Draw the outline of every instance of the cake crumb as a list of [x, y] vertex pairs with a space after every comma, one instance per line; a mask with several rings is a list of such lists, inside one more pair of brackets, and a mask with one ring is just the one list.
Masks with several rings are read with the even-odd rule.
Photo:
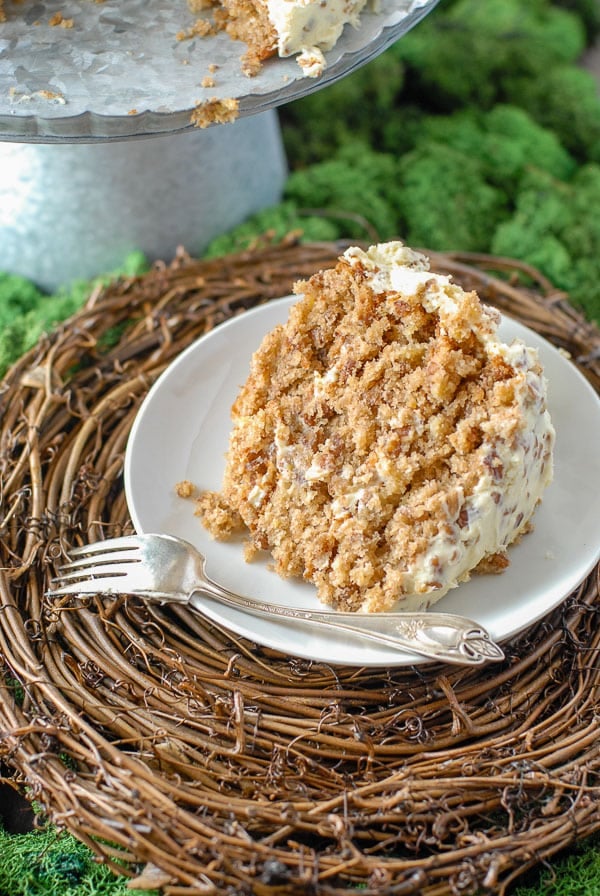
[[252, 563], [261, 552], [260, 552], [256, 546], [251, 540], [244, 541], [244, 548], [243, 552], [244, 556], [245, 563]]
[[241, 516], [230, 507], [219, 493], [204, 490], [197, 499], [195, 514], [201, 521], [212, 537], [218, 540], [225, 540], [235, 533], [243, 530], [244, 526]]
[[65, 105], [66, 101], [62, 94], [44, 89], [37, 91], [35, 95], [50, 102], [55, 103], [61, 105]]
[[205, 10], [210, 8], [215, 5], [213, 0], [188, 0], [188, 7], [192, 13], [198, 13]]
[[501, 551], [484, 557], [472, 572], [482, 575], [498, 575], [505, 571], [510, 564], [510, 560], [506, 551]]
[[73, 27], [74, 21], [72, 18], [65, 18], [61, 12], [57, 12], [49, 19], [49, 26], [54, 27], [59, 26], [64, 28], [69, 29]]
[[186, 479], [181, 481], [176, 484], [175, 489], [177, 496], [181, 498], [187, 499], [195, 496], [196, 492], [196, 487], [191, 481]]
[[208, 100], [199, 102], [191, 114], [191, 123], [195, 126], [201, 128], [205, 128], [211, 125], [229, 123], [237, 119], [239, 115], [239, 103], [237, 99], [232, 98], [220, 99], [214, 97]]
[[262, 60], [254, 54], [249, 52], [243, 56], [241, 64], [242, 72], [246, 77], [251, 78], [255, 77], [262, 69]]
[[200, 85], [204, 88], [214, 88], [216, 83], [214, 78], [209, 76], [205, 76], [202, 80]]
[[176, 35], [176, 39], [179, 41], [189, 40], [195, 37], [201, 37], [214, 36], [221, 29], [212, 21], [208, 19], [200, 18], [194, 24], [184, 31], [179, 31]]

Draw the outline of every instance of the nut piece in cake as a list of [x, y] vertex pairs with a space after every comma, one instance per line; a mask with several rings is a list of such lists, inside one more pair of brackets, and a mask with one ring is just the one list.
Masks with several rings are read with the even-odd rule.
[[507, 548], [530, 529], [532, 515], [551, 479], [554, 432], [546, 406], [546, 385], [536, 352], [519, 341], [504, 345], [497, 333], [500, 315], [447, 277], [430, 272], [427, 258], [396, 241], [362, 250], [350, 247], [333, 267], [295, 285], [299, 298], [286, 323], [269, 333], [253, 356], [250, 373], [232, 408], [233, 424], [221, 494], [204, 493], [198, 513], [214, 537], [224, 537], [224, 506], [235, 521], [242, 520], [254, 549], [269, 551], [280, 576], [300, 576], [313, 583], [322, 602], [346, 610], [370, 612], [428, 607], [476, 570], [500, 571], [508, 564]]

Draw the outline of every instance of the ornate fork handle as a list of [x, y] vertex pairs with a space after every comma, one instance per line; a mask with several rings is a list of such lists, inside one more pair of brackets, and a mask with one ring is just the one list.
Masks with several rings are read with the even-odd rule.
[[206, 607], [200, 595], [211, 598], [222, 604], [262, 618], [283, 617], [297, 622], [354, 634], [362, 638], [397, 649], [406, 650], [439, 661], [461, 664], [478, 665], [491, 661], [500, 661], [504, 659], [504, 653], [480, 624], [461, 616], [427, 611], [366, 614], [307, 610], [274, 605], [238, 595], [223, 588], [205, 576], [204, 580], [196, 585], [189, 596], [189, 604], [202, 612]]

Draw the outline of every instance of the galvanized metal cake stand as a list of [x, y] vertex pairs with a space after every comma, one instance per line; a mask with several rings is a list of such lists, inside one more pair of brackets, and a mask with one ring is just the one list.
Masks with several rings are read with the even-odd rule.
[[[142, 249], [150, 259], [172, 257], [179, 244], [198, 254], [214, 238], [258, 210], [279, 201], [287, 170], [275, 107], [330, 84], [368, 62], [404, 34], [436, 5], [437, 0], [383, 0], [379, 14], [366, 13], [359, 31], [349, 28], [329, 55], [324, 75], [316, 79], [304, 77], [295, 59], [269, 61], [254, 79], [244, 76], [239, 62], [245, 48], [222, 33], [210, 38], [180, 38], [195, 20], [184, 3], [163, 4], [160, 0], [106, 0], [100, 5], [84, 0], [31, 0], [12, 15], [11, 0], [6, 1], [9, 20], [0, 27], [0, 269], [24, 275], [49, 291], [80, 277], [88, 278], [116, 268], [131, 249]], [[213, 98], [236, 98], [240, 116], [232, 123], [200, 130], [190, 122], [196, 105]]]

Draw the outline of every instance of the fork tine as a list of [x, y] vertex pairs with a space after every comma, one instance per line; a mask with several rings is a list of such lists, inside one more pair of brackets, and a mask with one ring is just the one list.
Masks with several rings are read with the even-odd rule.
[[87, 555], [78, 555], [76, 559], [70, 561], [58, 567], [60, 572], [80, 569], [82, 572], [86, 569], [102, 569], [102, 567], [111, 564], [118, 564], [127, 565], [141, 562], [141, 558], [138, 550], [130, 551], [112, 551], [105, 554]]
[[113, 577], [125, 578], [129, 575], [128, 569], [114, 565], [106, 565], [108, 566], [90, 568], [89, 572], [81, 569], [60, 571], [58, 575], [51, 581], [54, 583], [76, 581], [82, 582], [87, 580], [94, 581], [103, 581], [108, 578]]
[[142, 560], [141, 544], [137, 536], [124, 536], [84, 545], [71, 549], [67, 562], [57, 568], [57, 575], [50, 581], [51, 594], [60, 595], [83, 593], [94, 593], [111, 590], [120, 593], [127, 593], [129, 585], [133, 584], [131, 574], [133, 570], [139, 568]]
[[124, 585], [124, 577], [118, 576], [116, 577], [111, 577], [81, 580], [76, 580], [64, 583], [61, 579], [53, 580], [58, 583], [58, 587], [54, 587], [54, 582], [52, 589], [48, 592], [52, 597], [79, 594], [84, 594], [107, 593], [113, 592], [117, 594], [129, 593], [127, 588]]
[[122, 536], [91, 543], [72, 548], [69, 552], [70, 556], [94, 555], [107, 553], [112, 550], [116, 551], [133, 550], [140, 551], [140, 546], [139, 537], [135, 536]]

